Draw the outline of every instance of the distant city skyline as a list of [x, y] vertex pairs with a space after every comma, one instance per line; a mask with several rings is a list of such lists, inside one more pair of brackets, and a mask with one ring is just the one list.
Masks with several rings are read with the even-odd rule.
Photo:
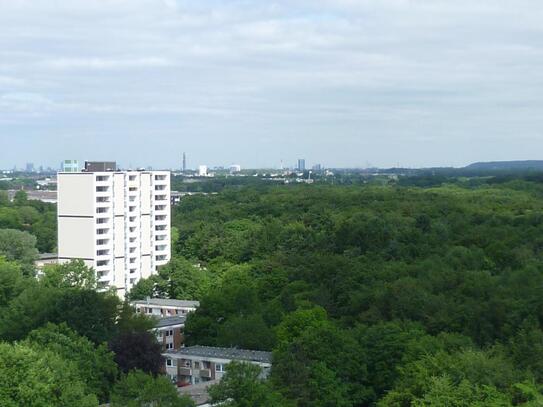
[[295, 166], [299, 157], [306, 157], [308, 169], [316, 162], [328, 167], [414, 167], [461, 166], [478, 161], [540, 159], [543, 155], [543, 97], [540, 90], [543, 79], [543, 4], [539, 1], [451, 0], [292, 0], [231, 2], [223, 0], [188, 2], [180, 0], [110, 0], [103, 2], [77, 0], [58, 2], [0, 0], [0, 168], [22, 167], [27, 162], [56, 168], [63, 159], [116, 160], [126, 167], [181, 168], [182, 152], [187, 152], [188, 168], [237, 164], [244, 168]]

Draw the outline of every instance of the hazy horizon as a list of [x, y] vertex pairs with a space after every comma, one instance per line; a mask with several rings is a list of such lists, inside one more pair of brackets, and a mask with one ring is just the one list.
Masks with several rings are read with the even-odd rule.
[[0, 168], [22, 167], [26, 161], [56, 168], [62, 159], [116, 160], [126, 167], [180, 168], [182, 152], [187, 153], [189, 167], [239, 164], [244, 168], [294, 167], [297, 158], [305, 158], [308, 168], [319, 162], [327, 167], [460, 167], [474, 162], [539, 159], [543, 148], [541, 85], [543, 81], [543, 4], [534, 0], [509, 2], [457, 0], [282, 0], [273, 2], [241, 1], [112, 0], [88, 1], [0, 0]]

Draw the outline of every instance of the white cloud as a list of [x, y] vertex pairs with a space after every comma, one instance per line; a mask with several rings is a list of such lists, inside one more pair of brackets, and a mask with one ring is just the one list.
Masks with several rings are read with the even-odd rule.
[[50, 68], [62, 70], [73, 69], [95, 69], [99, 70], [118, 69], [143, 68], [148, 68], [172, 66], [172, 63], [166, 59], [157, 57], [130, 58], [122, 59], [98, 58], [62, 58], [46, 60], [40, 62], [38, 65], [44, 68]]
[[[543, 81], [543, 4], [536, 0], [287, 0], [264, 2], [252, 0], [208, 0], [200, 2], [185, 0], [0, 0], [0, 134], [8, 134], [14, 125], [23, 133], [30, 117], [45, 137], [54, 138], [60, 127], [70, 126], [70, 131], [103, 134], [109, 126], [119, 139], [151, 130], [157, 143], [175, 144], [211, 155], [219, 164], [223, 154], [235, 154], [235, 145], [243, 144], [258, 149], [258, 139], [278, 139], [276, 150], [267, 150], [267, 164], [278, 162], [280, 155], [310, 153], [331, 165], [353, 165], [361, 153], [356, 149], [362, 144], [374, 164], [387, 165], [397, 160], [385, 145], [411, 139], [418, 148], [399, 148], [404, 154], [417, 155], [416, 162], [444, 160], [457, 139], [484, 140], [499, 132], [502, 151], [515, 151], [515, 142], [506, 143], [503, 134], [514, 137], [520, 129], [533, 136], [541, 126], [543, 102], [539, 90]], [[213, 141], [221, 145], [214, 153], [199, 145], [199, 140]], [[280, 147], [287, 138], [299, 151], [282, 152]], [[326, 142], [332, 138], [340, 140], [334, 150]], [[248, 165], [257, 165], [249, 154], [246, 158]], [[172, 133], [186, 137], [171, 140]]]

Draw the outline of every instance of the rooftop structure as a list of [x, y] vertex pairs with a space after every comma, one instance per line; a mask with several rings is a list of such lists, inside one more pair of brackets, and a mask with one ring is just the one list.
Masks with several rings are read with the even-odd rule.
[[204, 346], [192, 346], [180, 349], [172, 353], [174, 353], [179, 356], [197, 356], [205, 358], [210, 358], [234, 360], [252, 362], [271, 363], [272, 359], [272, 352], [248, 350], [233, 348], [216, 347]]
[[144, 300], [139, 300], [133, 301], [133, 304], [151, 305], [171, 307], [187, 307], [196, 308], [200, 305], [199, 301], [186, 300], [170, 299], [152, 298], [148, 298]]
[[181, 316], [194, 311], [199, 307], [200, 303], [196, 301], [152, 298], [148, 298], [144, 300], [131, 301], [131, 305], [135, 308], [137, 313], [143, 313], [143, 314], [162, 318], [174, 316]]
[[96, 161], [85, 161], [84, 170], [86, 172], [97, 172], [116, 171], [117, 167], [116, 162]]
[[79, 160], [63, 160], [61, 164], [61, 172], [79, 172], [80, 170]]
[[178, 325], [184, 325], [186, 318], [185, 316], [172, 316], [170, 317], [158, 318], [155, 326], [157, 328], [164, 328], [173, 326]]

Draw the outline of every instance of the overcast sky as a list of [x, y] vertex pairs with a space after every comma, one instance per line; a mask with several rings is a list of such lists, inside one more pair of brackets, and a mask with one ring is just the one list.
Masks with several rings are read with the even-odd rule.
[[543, 159], [543, 2], [539, 0], [197, 0], [0, 0], [0, 169], [23, 165], [25, 161], [57, 167], [62, 158], [118, 160], [123, 166], [180, 167], [182, 151], [186, 151], [189, 166], [240, 164], [244, 167], [292, 166], [298, 158], [332, 167], [375, 166], [460, 166], [478, 160]]

